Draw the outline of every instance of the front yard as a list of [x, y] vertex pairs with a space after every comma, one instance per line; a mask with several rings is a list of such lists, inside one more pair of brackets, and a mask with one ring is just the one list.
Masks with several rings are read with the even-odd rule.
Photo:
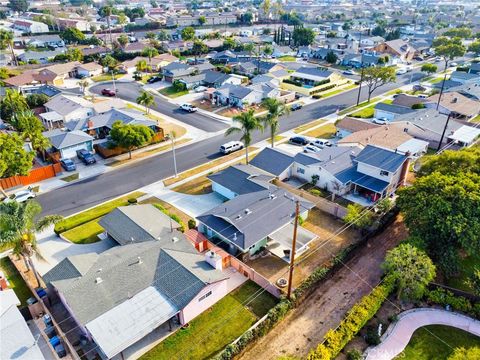
[[177, 90], [174, 86], [170, 86], [159, 90], [159, 94], [160, 93], [165, 96], [172, 98], [176, 98], [187, 94], [189, 93], [188, 90]]
[[[112, 81], [112, 76], [113, 75], [105, 73], [107, 74], [104, 74], [96, 76], [90, 78], [92, 81], [97, 82]], [[115, 74], [113, 77], [114, 80], [117, 80], [123, 77], [125, 75], [123, 74]]]
[[178, 330], [165, 340], [140, 358], [144, 360], [167, 360], [181, 357], [185, 359], [203, 359], [210, 358], [242, 334], [270, 309], [277, 301], [266, 291], [258, 295], [259, 286], [249, 280], [238, 289], [226, 296], [206, 311], [190, 322], [187, 327]]
[[12, 288], [20, 301], [22, 306], [27, 306], [26, 302], [28, 298], [32, 297], [32, 293], [28, 287], [18, 271], [8, 257], [0, 259], [0, 269], [4, 274], [10, 285], [10, 288]]
[[318, 138], [329, 139], [334, 137], [336, 133], [336, 128], [334, 124], [330, 123], [325, 125], [324, 125], [309, 131], [304, 134], [306, 136]]

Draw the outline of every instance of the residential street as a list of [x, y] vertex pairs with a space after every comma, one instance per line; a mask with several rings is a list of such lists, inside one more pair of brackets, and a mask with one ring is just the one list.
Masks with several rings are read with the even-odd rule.
[[[114, 197], [121, 195], [173, 175], [174, 171], [172, 155], [168, 152], [149, 158], [101, 175], [71, 184], [63, 188], [40, 195], [38, 199], [43, 208], [44, 214], [59, 214], [66, 216], [103, 202]], [[358, 90], [355, 89], [306, 106], [280, 120], [280, 132], [286, 131], [333, 113], [338, 109], [343, 109], [356, 103]], [[177, 149], [176, 153], [178, 170], [180, 172], [212, 160], [221, 156], [218, 150], [221, 145], [230, 140], [239, 139], [238, 135], [226, 138], [222, 135], [218, 135], [211, 138]], [[201, 114], [186, 114], [176, 111], [176, 106], [157, 96], [155, 109], [179, 120], [187, 122], [192, 125], [202, 122], [201, 126], [208, 122], [209, 131], [216, 131], [227, 128], [223, 122]], [[407, 84], [408, 84], [412, 75], [414, 82], [423, 76], [419, 71], [398, 77], [397, 82], [383, 86], [374, 93], [372, 97]], [[135, 93], [138, 89], [136, 83], [117, 83], [117, 87], [120, 86], [119, 96], [130, 101], [135, 101]], [[262, 133], [256, 132], [253, 137], [253, 144], [269, 137], [268, 132]], [[362, 90], [361, 102], [367, 99], [367, 90]], [[107, 83], [96, 88], [100, 88], [110, 87]]]
[[394, 247], [408, 235], [402, 221], [397, 219], [387, 230], [372, 239], [343, 267], [330, 279], [319, 286], [313, 294], [263, 338], [250, 348], [239, 358], [243, 360], [274, 359], [286, 355], [291, 355], [304, 358], [312, 348], [322, 341], [324, 336], [328, 330], [337, 326], [344, 317], [347, 311], [362, 297], [370, 292], [374, 286], [379, 283], [381, 275], [380, 265], [384, 259], [386, 251]]

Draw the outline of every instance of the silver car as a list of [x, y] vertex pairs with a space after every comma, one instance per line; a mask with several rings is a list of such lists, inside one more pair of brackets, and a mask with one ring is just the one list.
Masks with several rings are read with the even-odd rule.
[[36, 195], [30, 187], [28, 189], [19, 191], [13, 194], [12, 194], [3, 200], [4, 203], [15, 202], [21, 203], [34, 198], [36, 197]]

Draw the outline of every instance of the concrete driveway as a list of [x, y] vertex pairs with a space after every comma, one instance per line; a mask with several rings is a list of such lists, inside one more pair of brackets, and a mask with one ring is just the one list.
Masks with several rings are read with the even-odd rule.
[[37, 270], [42, 276], [66, 257], [76, 255], [94, 252], [99, 253], [103, 252], [115, 246], [115, 242], [109, 239], [90, 244], [76, 244], [62, 239], [53, 232], [53, 226], [37, 235], [38, 247], [41, 258], [37, 257], [32, 258]]
[[189, 195], [172, 191], [166, 189], [154, 196], [168, 203], [177, 208], [186, 214], [194, 218], [199, 215], [209, 210], [210, 210], [224, 202], [224, 199], [217, 194], [213, 193], [201, 195]]

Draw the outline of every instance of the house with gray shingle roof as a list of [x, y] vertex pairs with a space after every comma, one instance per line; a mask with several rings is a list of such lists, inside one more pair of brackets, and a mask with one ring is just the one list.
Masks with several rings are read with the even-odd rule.
[[383, 103], [377, 103], [374, 108], [374, 117], [379, 118], [384, 118], [390, 121], [394, 120], [397, 117], [403, 115], [410, 114], [416, 112], [411, 107], [407, 107], [398, 105]]
[[[69, 315], [78, 325], [76, 329], [88, 339], [100, 358], [113, 358], [148, 335], [161, 326], [171, 326], [175, 321], [183, 326], [228, 294], [229, 290], [227, 284], [229, 275], [222, 270], [220, 256], [210, 252], [200, 255], [179, 231], [174, 231], [162, 237], [161, 241], [153, 240], [128, 244], [114, 247], [100, 254], [93, 253], [76, 256], [67, 257], [48, 272], [43, 277], [50, 293], [56, 293]], [[220, 268], [216, 265], [220, 257]]]
[[69, 131], [66, 132], [59, 129], [55, 129], [48, 131], [42, 133], [46, 138], [50, 140], [52, 146], [49, 152], [58, 152], [61, 158], [72, 158], [76, 157], [76, 150], [86, 150], [90, 152], [93, 151], [93, 137], [79, 130]]

